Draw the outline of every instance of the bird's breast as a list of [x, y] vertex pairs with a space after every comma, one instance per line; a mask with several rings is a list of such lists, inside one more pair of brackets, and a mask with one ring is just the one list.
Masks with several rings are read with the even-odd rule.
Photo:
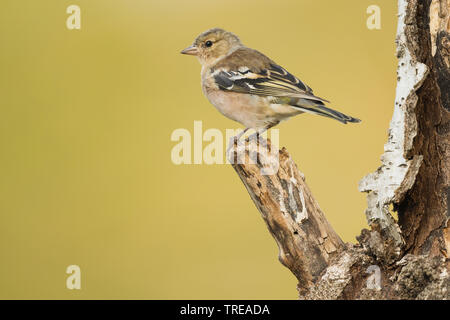
[[260, 96], [243, 93], [230, 92], [218, 89], [218, 87], [213, 83], [204, 80], [202, 87], [205, 95], [208, 99], [224, 116], [241, 123], [246, 127], [257, 128], [265, 127], [269, 123], [281, 121], [301, 112], [287, 105], [275, 104], [272, 103], [270, 97]]

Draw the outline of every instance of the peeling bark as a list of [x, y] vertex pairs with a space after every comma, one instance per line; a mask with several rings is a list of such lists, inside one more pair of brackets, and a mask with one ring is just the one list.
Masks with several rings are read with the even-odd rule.
[[417, 121], [414, 111], [418, 99], [416, 91], [421, 86], [429, 71], [426, 65], [417, 61], [409, 45], [408, 30], [412, 24], [411, 9], [407, 11], [407, 1], [399, 1], [399, 18], [397, 34], [397, 56], [399, 60], [397, 72], [397, 86], [394, 113], [390, 124], [388, 141], [384, 146], [385, 153], [381, 156], [382, 166], [375, 172], [368, 175], [360, 181], [359, 190], [363, 192], [368, 192], [368, 207], [366, 214], [368, 222], [372, 230], [379, 233], [383, 243], [383, 248], [368, 248], [380, 259], [393, 263], [401, 254], [404, 244], [400, 229], [393, 219], [389, 210], [389, 204], [394, 203], [398, 204], [403, 198], [405, 194], [412, 186], [423, 159], [421, 155], [410, 157], [408, 155], [412, 148], [414, 138], [417, 134]]
[[413, 24], [408, 31], [411, 47], [416, 59], [427, 65], [431, 72], [417, 92], [418, 99], [415, 114], [418, 120], [418, 132], [410, 152], [410, 156], [422, 156], [424, 160], [416, 178], [416, 182], [403, 201], [398, 205], [399, 217], [399, 222], [405, 241], [405, 251], [416, 254], [443, 255], [447, 257], [450, 253], [448, 238], [446, 242], [445, 234], [447, 233], [448, 209], [447, 198], [450, 185], [450, 103], [449, 99], [450, 83], [449, 59], [450, 55], [449, 14], [450, 1], [419, 1], [416, 7], [421, 10], [416, 10]]
[[[244, 145], [235, 145], [231, 150], [234, 160], [240, 155], [242, 161], [232, 165], [247, 189], [278, 245], [280, 261], [293, 272], [299, 282], [298, 287], [300, 299], [450, 299], [449, 267], [450, 241], [449, 219], [450, 193], [450, 10], [450, 0], [399, 0], [399, 17], [396, 42], [398, 62], [396, 99], [388, 137], [381, 160], [382, 164], [375, 172], [369, 174], [360, 181], [359, 190], [367, 193], [368, 205], [366, 216], [371, 230], [364, 229], [357, 238], [358, 245], [344, 244], [334, 231], [309, 190], [304, 178], [285, 148], [274, 154], [266, 152], [271, 150], [270, 140], [262, 146], [252, 139]], [[278, 160], [279, 171], [271, 175], [264, 174], [265, 166]], [[399, 219], [398, 224], [389, 212], [392, 206], [398, 213]]]

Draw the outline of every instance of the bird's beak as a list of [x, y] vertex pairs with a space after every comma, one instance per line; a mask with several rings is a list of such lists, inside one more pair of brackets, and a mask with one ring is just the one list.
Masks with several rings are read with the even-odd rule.
[[182, 54], [194, 55], [194, 56], [198, 54], [198, 48], [196, 46], [192, 45], [179, 52]]

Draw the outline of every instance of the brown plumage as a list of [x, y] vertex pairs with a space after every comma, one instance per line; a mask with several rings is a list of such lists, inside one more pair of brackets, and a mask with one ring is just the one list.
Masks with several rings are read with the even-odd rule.
[[320, 115], [334, 119], [343, 123], [352, 122], [359, 122], [360, 120], [325, 107], [324, 103], [328, 101], [314, 95], [311, 88], [262, 53], [243, 45], [237, 36], [222, 29], [216, 28], [204, 32], [195, 39], [193, 45], [183, 50], [182, 53], [197, 56], [202, 66], [202, 88], [205, 95], [212, 104], [223, 114], [229, 118], [239, 122], [248, 128], [261, 129], [266, 129], [295, 115], [306, 112]]

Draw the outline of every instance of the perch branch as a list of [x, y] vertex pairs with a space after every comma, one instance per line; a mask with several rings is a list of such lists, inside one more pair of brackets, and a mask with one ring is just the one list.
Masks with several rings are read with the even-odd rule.
[[[267, 141], [267, 148], [265, 152], [260, 152], [258, 142], [253, 139], [246, 140], [246, 144], [235, 145], [232, 151], [233, 160], [232, 165], [244, 184], [267, 225], [270, 232], [277, 242], [279, 249], [279, 259], [281, 263], [290, 269], [298, 279], [300, 291], [308, 289], [328, 266], [332, 258], [343, 248], [344, 244], [328, 222], [305, 182], [304, 176], [299, 170], [286, 149], [278, 150], [273, 154], [267, 150], [272, 151], [270, 141]], [[274, 174], [264, 176], [264, 170], [275, 163], [277, 170]]]

